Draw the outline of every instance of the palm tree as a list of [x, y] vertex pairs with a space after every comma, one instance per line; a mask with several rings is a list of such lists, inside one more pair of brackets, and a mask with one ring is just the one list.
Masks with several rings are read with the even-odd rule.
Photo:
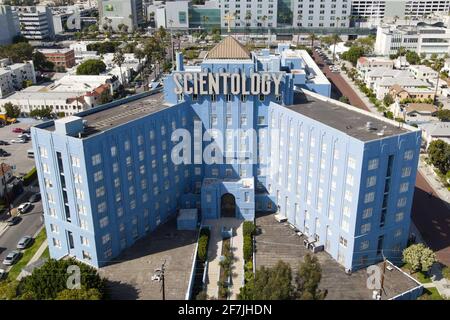
[[335, 58], [335, 54], [336, 46], [337, 42], [338, 42], [342, 41], [339, 35], [337, 34], [333, 34], [331, 37], [333, 41], [334, 46], [333, 47], [333, 60], [332, 60], [334, 64]]
[[250, 31], [250, 27], [248, 21], [251, 20], [251, 11], [246, 11], [246, 14], [244, 20], [245, 18], [246, 30], [247, 28], [247, 33], [251, 33], [248, 31]]
[[437, 72], [436, 85], [435, 90], [434, 103], [437, 107], [438, 104], [437, 95], [439, 85], [440, 73], [444, 65], [444, 63], [441, 58], [434, 61], [434, 68]]
[[137, 47], [135, 47], [134, 50], [134, 54], [135, 58], [137, 58], [139, 62], [139, 66], [140, 64], [141, 66], [140, 69], [140, 76], [141, 80], [143, 79], [143, 75], [142, 75], [144, 67], [144, 65], [141, 65], [142, 58], [143, 59], [145, 58], [145, 54], [143, 50], [141, 48]]
[[122, 50], [118, 49], [114, 54], [112, 61], [119, 66], [120, 73], [122, 85], [125, 86], [125, 83], [123, 77], [122, 69], [121, 67], [125, 60], [124, 54], [123, 54]]
[[265, 14], [262, 18], [261, 16], [261, 19], [262, 23], [264, 29], [265, 27], [265, 22], [266, 22], [268, 18]]
[[319, 39], [318, 38], [314, 33], [310, 33], [308, 37], [308, 40], [312, 41], [311, 42], [311, 49], [314, 50], [314, 42]]

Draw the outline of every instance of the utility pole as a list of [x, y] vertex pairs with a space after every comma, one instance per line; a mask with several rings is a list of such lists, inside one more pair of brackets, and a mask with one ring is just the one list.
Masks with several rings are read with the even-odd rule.
[[386, 267], [387, 263], [386, 259], [384, 255], [384, 253], [382, 250], [383, 262], [383, 269], [381, 277], [381, 280], [380, 295], [381, 298], [382, 293], [384, 290], [384, 283]]
[[161, 286], [162, 296], [162, 300], [165, 300], [165, 262], [166, 262], [165, 260], [161, 267], [160, 276]]

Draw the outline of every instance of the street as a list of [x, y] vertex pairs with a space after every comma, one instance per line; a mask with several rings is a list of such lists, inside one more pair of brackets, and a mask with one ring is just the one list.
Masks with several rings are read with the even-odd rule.
[[[411, 213], [413, 222], [419, 231], [426, 244], [434, 251], [435, 251], [439, 261], [449, 266], [450, 262], [450, 211], [446, 202], [438, 197], [437, 193], [427, 181], [419, 170], [417, 174], [413, 204]], [[351, 105], [370, 111], [369, 109], [339, 73], [332, 73], [317, 52], [313, 52], [314, 59], [330, 81], [345, 96], [349, 99]], [[433, 192], [431, 197], [429, 192]]]
[[32, 210], [25, 214], [21, 214], [22, 220], [17, 225], [13, 226], [8, 226], [5, 231], [0, 231], [0, 268], [7, 269], [2, 263], [3, 260], [9, 252], [16, 249], [16, 246], [19, 240], [25, 235], [34, 236], [37, 231], [39, 230], [43, 223], [42, 220], [42, 214], [43, 210], [41, 201], [33, 204]]

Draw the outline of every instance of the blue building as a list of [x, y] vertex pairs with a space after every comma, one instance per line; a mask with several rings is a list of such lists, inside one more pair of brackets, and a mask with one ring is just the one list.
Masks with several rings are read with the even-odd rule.
[[199, 66], [184, 66], [182, 55], [178, 53], [176, 69], [165, 79], [163, 92], [153, 91], [120, 100], [68, 117], [36, 126], [32, 130], [37, 170], [42, 193], [50, 253], [54, 259], [69, 255], [94, 266], [102, 266], [136, 241], [184, 209], [198, 209], [201, 219], [212, 219], [229, 216], [252, 221], [257, 213], [274, 212], [284, 217], [317, 245], [323, 245], [325, 250], [349, 271], [378, 262], [384, 256], [396, 261], [408, 240], [411, 206], [420, 145], [420, 131], [330, 99], [331, 85], [305, 50], [292, 50], [283, 44], [273, 53], [266, 49], [251, 53], [232, 37], [227, 37], [210, 51]]

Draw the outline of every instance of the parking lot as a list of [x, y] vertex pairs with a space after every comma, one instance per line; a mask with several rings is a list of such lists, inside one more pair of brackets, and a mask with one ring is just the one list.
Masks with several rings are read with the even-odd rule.
[[20, 133], [14, 133], [12, 130], [15, 128], [19, 128], [26, 129], [40, 122], [40, 121], [32, 119], [27, 118], [17, 123], [5, 126], [0, 128], [0, 139], [11, 144], [8, 145], [1, 145], [0, 148], [11, 154], [8, 156], [4, 156], [0, 157], [0, 162], [4, 162], [10, 165], [15, 166], [14, 174], [17, 176], [21, 176], [25, 174], [33, 168], [35, 164], [33, 158], [28, 158], [27, 154], [27, 150], [32, 149], [32, 144], [30, 139], [25, 143], [10, 143], [12, 139], [16, 139]]

